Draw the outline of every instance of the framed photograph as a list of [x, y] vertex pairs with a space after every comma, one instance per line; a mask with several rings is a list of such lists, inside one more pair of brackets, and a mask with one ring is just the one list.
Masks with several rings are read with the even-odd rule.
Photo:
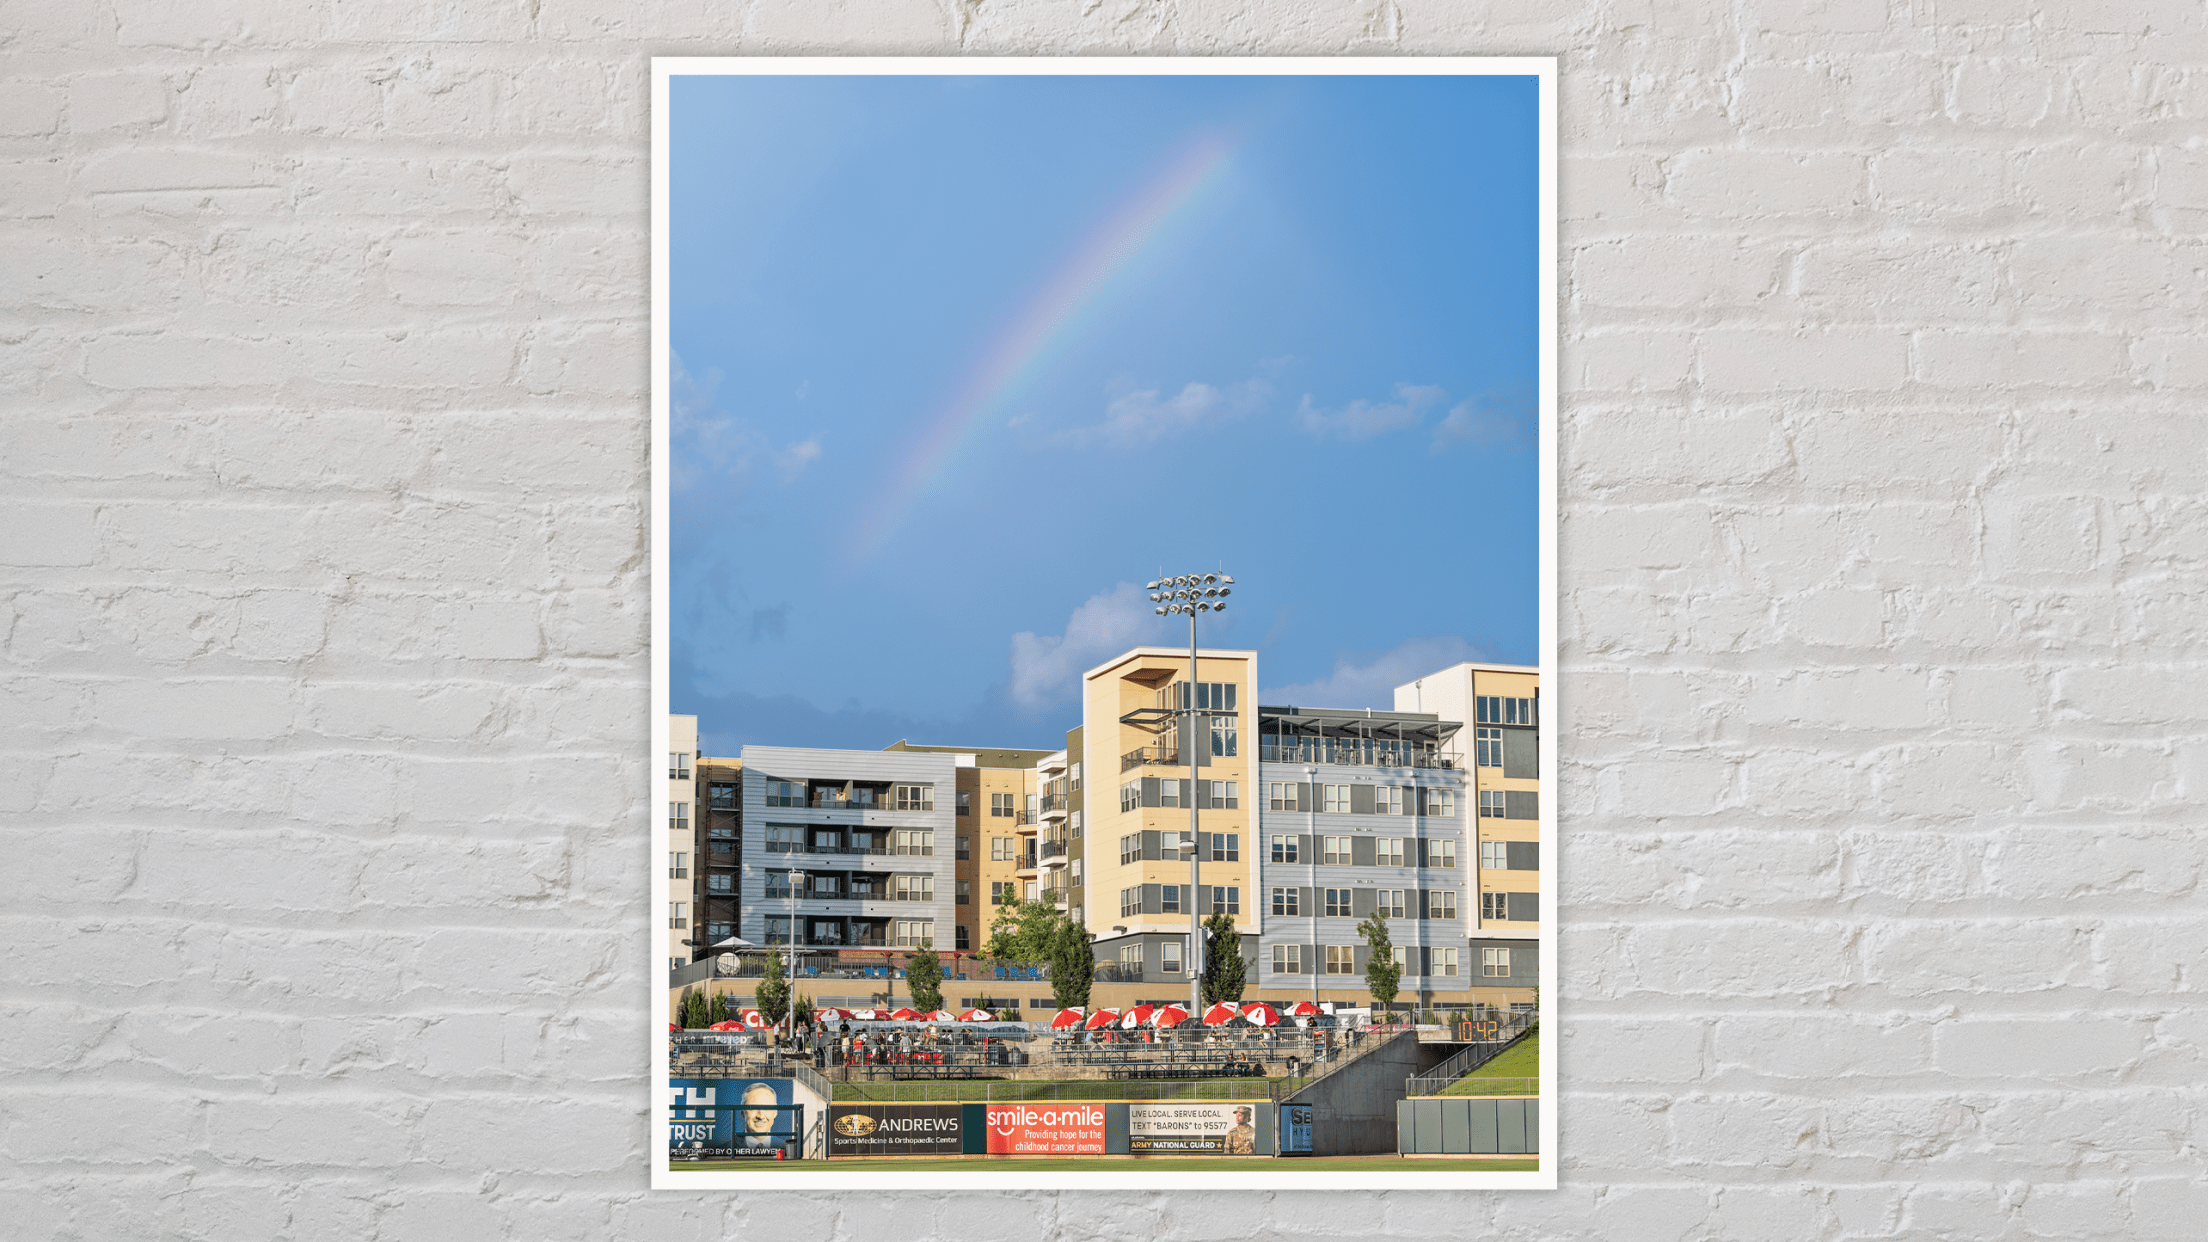
[[1554, 1043], [1542, 1041], [1554, 976], [1555, 694], [1555, 61], [1542, 59], [659, 59], [653, 87], [653, 804], [651, 1152], [654, 1187], [1554, 1188]]

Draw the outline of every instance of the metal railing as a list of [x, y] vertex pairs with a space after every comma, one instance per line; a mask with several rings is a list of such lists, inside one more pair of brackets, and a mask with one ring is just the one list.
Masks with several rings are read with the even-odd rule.
[[1480, 1022], [1457, 1023], [1460, 1032], [1488, 1037], [1472, 1043], [1431, 1070], [1406, 1079], [1406, 1095], [1430, 1095], [1439, 1093], [1493, 1059], [1538, 1025], [1532, 1014], [1513, 1013], [1499, 1018]]
[[1364, 739], [1301, 739], [1281, 742], [1267, 736], [1261, 740], [1259, 754], [1260, 762], [1319, 764], [1407, 768], [1455, 769], [1458, 765], [1455, 757], [1413, 747], [1386, 745]]
[[1261, 1078], [1237, 1078], [1154, 1081], [1098, 1080], [1057, 1081], [980, 1079], [965, 1081], [900, 1080], [836, 1083], [835, 1102], [1042, 1102], [1096, 1100], [1170, 1101], [1177, 1100], [1264, 1100], [1272, 1098], [1268, 1082]]
[[1178, 766], [1183, 762], [1179, 748], [1160, 745], [1137, 747], [1121, 756], [1121, 768], [1123, 772], [1146, 765]]

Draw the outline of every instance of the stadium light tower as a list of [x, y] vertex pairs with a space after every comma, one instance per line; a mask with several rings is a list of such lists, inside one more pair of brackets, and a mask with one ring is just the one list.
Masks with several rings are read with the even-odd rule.
[[1203, 1014], [1200, 991], [1206, 955], [1201, 926], [1199, 818], [1196, 776], [1200, 722], [1208, 722], [1212, 706], [1199, 707], [1201, 694], [1197, 671], [1197, 617], [1200, 613], [1224, 611], [1235, 579], [1222, 572], [1165, 577], [1147, 584], [1157, 616], [1186, 615], [1189, 621], [1189, 675], [1185, 700], [1173, 707], [1188, 769], [1185, 797], [1190, 811], [1189, 840], [1190, 879], [1188, 903], [1191, 926], [1188, 961], [1191, 969], [1191, 1017]]
[[788, 991], [786, 1015], [792, 1040], [795, 1038], [795, 1016], [797, 993], [797, 977], [795, 969], [795, 951], [797, 944], [800, 918], [797, 907], [797, 893], [809, 878], [804, 870], [791, 869], [786, 876], [789, 891], [791, 916], [786, 944], [786, 950], [789, 966], [787, 973]]

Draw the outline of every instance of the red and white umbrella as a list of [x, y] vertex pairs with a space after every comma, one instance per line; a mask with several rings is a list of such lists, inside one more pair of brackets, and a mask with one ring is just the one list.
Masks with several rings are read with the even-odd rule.
[[1272, 1007], [1262, 1003], [1252, 1003], [1244, 1007], [1241, 1017], [1260, 1026], [1271, 1026], [1277, 1024], [1280, 1019], [1280, 1013]]
[[1087, 1020], [1083, 1006], [1059, 1010], [1049, 1024], [1051, 1030], [1056, 1031], [1065, 1030], [1081, 1026]]
[[670, 1033], [677, 1033], [684, 1029], [679, 1023], [670, 1023], [668, 1028]]
[[864, 1021], [874, 1021], [879, 1020], [884, 1016], [882, 1012], [872, 1009], [863, 1009], [852, 1012], [853, 1020]]
[[946, 1011], [939, 1009], [925, 1014], [922, 1020], [931, 1023], [948, 1022], [957, 1021], [956, 1016]]
[[1097, 1009], [1083, 1024], [1084, 1029], [1094, 1031], [1119, 1024], [1122, 1016], [1119, 1010], [1106, 1007]]
[[901, 1007], [888, 1014], [888, 1020], [895, 1021], [912, 1021], [922, 1019], [922, 1014], [918, 1011], [908, 1007]]
[[841, 1008], [826, 1008], [815, 1011], [815, 1016], [822, 1019], [843, 1020], [849, 1020], [854, 1016], [852, 1010]]
[[1219, 1002], [1214, 1004], [1204, 1013], [1202, 1021], [1206, 1026], [1219, 1026], [1230, 1022], [1241, 1015], [1237, 1005], [1227, 1002]]
[[1156, 1010], [1150, 1019], [1150, 1024], [1159, 1029], [1176, 1027], [1187, 1019], [1188, 1013], [1186, 1009], [1177, 1005], [1168, 1005]]
[[729, 1020], [710, 1025], [706, 1030], [713, 1031], [730, 1031], [740, 1029], [742, 1024], [735, 1020]]
[[1288, 1017], [1303, 1018], [1321, 1015], [1322, 1011], [1317, 1004], [1307, 1001], [1299, 1001], [1282, 1012]]
[[985, 1009], [968, 1009], [960, 1015], [960, 1020], [971, 1022], [987, 1022], [996, 1020], [993, 1013]]
[[758, 1030], [768, 1029], [769, 1024], [763, 1015], [756, 1009], [744, 1011], [740, 1019], [743, 1026], [749, 1029]]
[[1148, 1022], [1156, 1008], [1146, 1004], [1139, 1004], [1124, 1013], [1121, 1024], [1124, 1029], [1136, 1029]]

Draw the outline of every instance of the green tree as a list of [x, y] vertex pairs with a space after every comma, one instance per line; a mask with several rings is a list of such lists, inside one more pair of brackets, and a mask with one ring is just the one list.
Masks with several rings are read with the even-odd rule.
[[1235, 929], [1232, 917], [1222, 911], [1207, 917], [1202, 926], [1207, 935], [1206, 955], [1201, 986], [1202, 999], [1206, 1007], [1223, 1001], [1234, 1002], [1241, 1000], [1246, 980], [1246, 963], [1241, 955], [1241, 937]]
[[1060, 1008], [1084, 1007], [1088, 1004], [1094, 973], [1095, 961], [1092, 941], [1086, 931], [1068, 918], [1062, 921], [1051, 938], [1048, 956], [1054, 997]]
[[932, 939], [923, 939], [920, 950], [913, 955], [906, 966], [906, 980], [914, 1007], [924, 1013], [930, 1013], [942, 1008], [941, 984], [943, 976], [940, 962], [932, 947]]
[[802, 993], [797, 993], [793, 998], [792, 1004], [796, 1022], [801, 1028], [812, 1020], [814, 1009], [811, 998]]
[[1384, 916], [1376, 912], [1358, 924], [1357, 930], [1364, 938], [1369, 951], [1366, 979], [1375, 1003], [1392, 1010], [1393, 1000], [1400, 990], [1401, 968], [1394, 960], [1393, 946]]
[[1014, 897], [995, 914], [982, 956], [996, 961], [1027, 962], [1048, 960], [1053, 939], [1061, 925], [1069, 924], [1070, 920], [1053, 905], [1040, 900], [1028, 901]]
[[732, 1016], [729, 1011], [726, 993], [715, 992], [712, 996], [706, 1017], [708, 1025], [714, 1025], [730, 1020]]
[[756, 989], [755, 1002], [757, 1009], [770, 1026], [777, 1025], [788, 1015], [791, 996], [791, 988], [785, 977], [781, 954], [768, 953], [764, 976]]
[[696, 1024], [694, 1022], [696, 993], [691, 989], [685, 987], [678, 1000], [675, 1022], [685, 1029], [694, 1029]]

